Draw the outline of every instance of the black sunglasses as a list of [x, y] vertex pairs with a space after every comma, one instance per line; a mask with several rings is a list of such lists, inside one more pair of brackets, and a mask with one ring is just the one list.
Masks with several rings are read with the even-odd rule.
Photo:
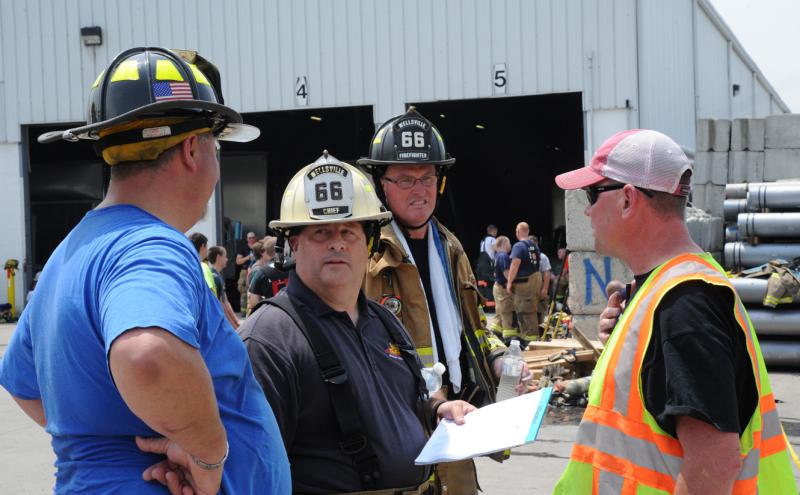
[[[623, 184], [616, 184], [601, 186], [589, 186], [584, 189], [589, 205], [594, 205], [599, 198], [599, 194], [603, 192], [620, 189], [624, 188], [627, 184]], [[634, 187], [644, 193], [647, 197], [651, 198], [654, 196], [653, 192], [647, 189], [636, 186]]]

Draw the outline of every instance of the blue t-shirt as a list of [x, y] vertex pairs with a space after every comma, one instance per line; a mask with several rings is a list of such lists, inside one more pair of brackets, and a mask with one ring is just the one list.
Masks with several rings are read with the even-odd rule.
[[142, 470], [164, 457], [140, 452], [134, 442], [134, 436], [159, 436], [127, 408], [112, 380], [107, 355], [114, 340], [130, 328], [161, 327], [200, 351], [212, 378], [221, 418], [228, 435], [230, 454], [224, 468], [222, 494], [281, 493], [291, 493], [288, 459], [275, 419], [252, 372], [246, 350], [203, 279], [194, 248], [184, 235], [141, 209], [123, 204], [89, 212], [52, 254], [43, 271], [31, 301], [23, 313], [0, 366], [0, 384], [17, 398], [42, 400], [56, 458], [56, 493], [108, 493], [167, 494], [167, 489], [156, 482], [143, 482]]
[[495, 281], [499, 283], [504, 286], [507, 284], [507, 280], [503, 272], [510, 268], [511, 261], [508, 253], [504, 251], [496, 251], [495, 256], [494, 275]]
[[516, 242], [512, 247], [510, 258], [513, 259], [520, 259], [521, 261], [516, 277], [519, 278], [525, 278], [534, 273], [534, 267], [530, 260], [529, 247], [532, 246], [532, 242], [527, 240]]

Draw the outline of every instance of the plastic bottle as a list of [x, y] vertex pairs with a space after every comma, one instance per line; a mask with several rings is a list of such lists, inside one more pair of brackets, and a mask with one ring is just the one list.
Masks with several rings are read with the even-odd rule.
[[421, 371], [422, 376], [425, 382], [429, 397], [442, 387], [442, 376], [444, 373], [446, 368], [442, 363], [436, 362], [432, 367], [426, 368], [422, 368]]
[[520, 381], [524, 362], [522, 356], [520, 344], [519, 340], [512, 340], [511, 344], [507, 352], [503, 358], [502, 373], [497, 391], [496, 400], [500, 401], [512, 398], [518, 395], [516, 388]]

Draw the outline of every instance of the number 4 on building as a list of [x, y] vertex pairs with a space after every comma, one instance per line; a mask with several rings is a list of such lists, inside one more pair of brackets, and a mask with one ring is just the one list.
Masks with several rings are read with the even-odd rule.
[[308, 106], [308, 88], [307, 83], [306, 76], [297, 77], [295, 87], [295, 97], [297, 106]]

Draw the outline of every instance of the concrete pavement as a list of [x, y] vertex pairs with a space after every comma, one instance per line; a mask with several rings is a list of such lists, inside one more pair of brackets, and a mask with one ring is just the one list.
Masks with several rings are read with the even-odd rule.
[[[576, 435], [581, 410], [555, 410], [551, 408], [539, 434], [537, 441], [514, 450], [511, 459], [501, 464], [486, 458], [477, 458], [478, 477], [484, 493], [491, 495], [509, 495], [523, 493], [533, 495], [550, 493], [568, 461], [572, 443]], [[51, 493], [53, 484], [53, 464], [55, 459], [49, 444], [49, 436], [24, 415], [5, 391], [0, 391], [0, 445], [5, 446], [0, 451], [0, 466], [4, 467], [0, 476], [0, 494], [22, 495]], [[800, 372], [795, 371], [774, 371], [770, 373], [775, 396], [778, 401], [778, 408], [785, 430], [796, 450], [800, 450]], [[13, 325], [0, 325], [0, 357], [4, 353], [6, 345], [13, 329]], [[795, 465], [795, 477], [800, 485], [800, 472]]]

